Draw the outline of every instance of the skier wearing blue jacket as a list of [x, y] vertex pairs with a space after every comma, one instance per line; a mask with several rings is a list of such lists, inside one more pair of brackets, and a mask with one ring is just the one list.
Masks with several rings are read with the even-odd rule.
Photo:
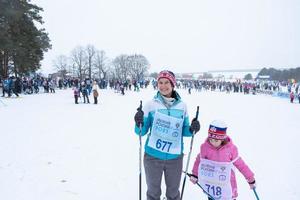
[[4, 79], [3, 84], [3, 92], [2, 90], [3, 94], [2, 97], [5, 97], [5, 93], [9, 94], [8, 95], [9, 98], [11, 95], [10, 91], [10, 87], [11, 83], [9, 78], [5, 78], [7, 79]]
[[[161, 184], [163, 173], [166, 185], [166, 196], [168, 200], [180, 200], [180, 194], [179, 189], [183, 164], [183, 136], [189, 137], [200, 130], [200, 124], [198, 120], [193, 119], [190, 127], [188, 112], [186, 104], [181, 99], [178, 93], [174, 89], [176, 82], [175, 75], [170, 71], [165, 70], [160, 72], [157, 79], [158, 89], [159, 90], [151, 101], [147, 102], [143, 110], [139, 109], [134, 118], [136, 123], [135, 128], [135, 133], [144, 136], [149, 132], [145, 145], [144, 166], [146, 176], [147, 190], [147, 200], [160, 200], [161, 192]], [[140, 132], [140, 124], [142, 128]]]

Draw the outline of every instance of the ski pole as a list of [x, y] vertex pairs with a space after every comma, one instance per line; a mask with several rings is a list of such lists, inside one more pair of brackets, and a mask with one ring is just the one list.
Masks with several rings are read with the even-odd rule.
[[[211, 195], [205, 190], [204, 189], [198, 182], [196, 184], [200, 187], [207, 196], [213, 200], [215, 200], [213, 196]], [[190, 177], [195, 176], [195, 175], [188, 173], [184, 171], [182, 172], [184, 173]]]
[[[139, 124], [139, 200], [143, 199], [141, 198], [142, 190], [142, 177], [141, 172], [142, 170], [141, 171], [142, 166], [141, 168], [142, 162], [142, 138], [141, 133], [142, 135], [141, 131], [142, 133], [142, 124]], [[140, 101], [140, 104], [139, 109], [142, 110], [142, 101]]]
[[253, 188], [253, 191], [255, 195], [257, 200], [259, 200], [259, 198], [255, 188]]
[[[193, 131], [190, 145], [190, 149], [188, 155], [187, 163], [186, 166], [186, 170], [184, 171], [188, 171], [188, 168], [191, 154], [192, 150], [193, 143], [195, 132], [196, 131]], [[188, 174], [185, 174], [182, 187], [180, 200], [184, 199], [183, 198], [184, 188], [185, 188], [186, 176]], [[199, 106], [197, 106], [196, 117], [194, 118], [198, 119], [199, 110]]]

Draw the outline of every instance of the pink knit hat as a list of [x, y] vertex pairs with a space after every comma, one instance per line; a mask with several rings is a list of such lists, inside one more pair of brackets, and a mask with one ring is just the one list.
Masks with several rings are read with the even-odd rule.
[[227, 126], [224, 121], [219, 120], [215, 120], [213, 121], [212, 121], [209, 127], [208, 133], [208, 137], [214, 139], [223, 140], [227, 138], [226, 132], [227, 130]]
[[176, 81], [174, 73], [170, 71], [166, 70], [162, 71], [161, 71], [158, 76], [157, 81], [161, 78], [165, 78], [169, 80], [170, 81], [172, 86], [174, 87], [176, 85]]

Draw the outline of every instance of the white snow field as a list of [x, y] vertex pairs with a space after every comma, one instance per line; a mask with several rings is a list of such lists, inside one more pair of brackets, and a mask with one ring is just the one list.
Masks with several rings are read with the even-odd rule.
[[[146, 101], [152, 98], [156, 92], [150, 88], [138, 92], [128, 92], [123, 96], [111, 90], [101, 90], [99, 104], [83, 104], [75, 105], [72, 90], [59, 90], [54, 94], [22, 95], [22, 98], [0, 98], [7, 106], [0, 105], [0, 200], [111, 200], [120, 199], [131, 200], [138, 199], [139, 151], [138, 137], [134, 133], [134, 122], [133, 118], [140, 100]], [[201, 130], [195, 137], [189, 170], [190, 172], [201, 143], [206, 139], [209, 123], [215, 119], [224, 119], [228, 126], [228, 133], [238, 147], [240, 155], [256, 174], [257, 192], [261, 200], [300, 200], [299, 184], [300, 176], [300, 122], [300, 104], [296, 103], [292, 104], [288, 100], [264, 95], [229, 94], [216, 92], [194, 92], [190, 95], [184, 90], [177, 90], [187, 104], [191, 120], [195, 115], [197, 105], [200, 106], [199, 118], [201, 125]], [[238, 180], [239, 200], [255, 200], [254, 194], [241, 174], [236, 170]], [[184, 195], [185, 200], [208, 199], [198, 187], [187, 180]], [[143, 185], [143, 199], [145, 199], [146, 188], [144, 171], [142, 175]], [[184, 153], [188, 154], [190, 138], [186, 138]], [[183, 163], [185, 168], [187, 155]]]

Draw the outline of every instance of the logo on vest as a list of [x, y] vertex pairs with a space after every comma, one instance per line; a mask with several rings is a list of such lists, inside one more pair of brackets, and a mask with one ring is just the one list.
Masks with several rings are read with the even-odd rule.
[[174, 137], [178, 137], [179, 133], [175, 131], [175, 132], [172, 133], [173, 138]]
[[220, 181], [225, 181], [226, 180], [226, 176], [224, 175], [220, 175], [219, 178]]

